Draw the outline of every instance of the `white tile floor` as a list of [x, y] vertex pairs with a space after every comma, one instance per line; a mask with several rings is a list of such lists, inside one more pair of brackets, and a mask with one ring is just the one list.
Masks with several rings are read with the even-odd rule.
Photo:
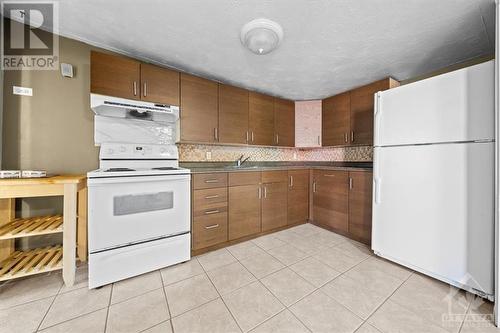
[[[465, 333], [470, 332], [500, 332], [491, 323], [492, 304], [473, 297], [439, 282], [375, 257], [366, 246], [312, 225], [306, 224], [213, 252], [194, 258], [189, 262], [146, 274], [95, 290], [88, 290], [86, 280], [87, 271], [85, 266], [79, 267], [76, 285], [70, 288], [64, 287], [59, 273], [10, 282], [0, 286], [0, 332], [169, 332], [356, 332], [360, 333], [423, 332]], [[450, 317], [456, 320], [445, 320]]]

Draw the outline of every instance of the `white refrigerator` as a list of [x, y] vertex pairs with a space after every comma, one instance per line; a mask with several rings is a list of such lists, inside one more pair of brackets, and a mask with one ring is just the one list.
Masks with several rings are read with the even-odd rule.
[[494, 61], [484, 63], [375, 94], [374, 175], [372, 248], [376, 254], [420, 272], [492, 300], [494, 296], [494, 153], [495, 120], [494, 111]]

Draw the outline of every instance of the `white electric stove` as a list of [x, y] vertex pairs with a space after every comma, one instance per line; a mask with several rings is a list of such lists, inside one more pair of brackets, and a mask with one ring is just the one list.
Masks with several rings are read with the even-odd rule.
[[178, 151], [176, 145], [168, 144], [101, 143], [99, 169], [88, 173], [88, 198], [89, 288], [93, 288], [185, 261], [190, 260], [190, 170], [178, 167]]

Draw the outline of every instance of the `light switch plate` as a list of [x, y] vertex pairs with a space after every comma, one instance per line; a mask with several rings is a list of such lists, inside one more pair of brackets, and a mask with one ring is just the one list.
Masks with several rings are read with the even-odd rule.
[[32, 96], [33, 96], [33, 89], [31, 88], [15, 86], [13, 86], [13, 94], [15, 95]]
[[212, 153], [209, 151], [207, 151], [206, 154], [206, 158], [207, 160], [211, 160], [212, 158]]

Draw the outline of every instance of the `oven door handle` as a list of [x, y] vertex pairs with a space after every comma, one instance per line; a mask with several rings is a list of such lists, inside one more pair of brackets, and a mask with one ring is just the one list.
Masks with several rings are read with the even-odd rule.
[[88, 178], [88, 186], [106, 184], [121, 183], [156, 182], [163, 181], [161, 182], [176, 181], [190, 181], [190, 174], [176, 174], [174, 175], [166, 175], [134, 176], [128, 176], [108, 177], [92, 178]]

